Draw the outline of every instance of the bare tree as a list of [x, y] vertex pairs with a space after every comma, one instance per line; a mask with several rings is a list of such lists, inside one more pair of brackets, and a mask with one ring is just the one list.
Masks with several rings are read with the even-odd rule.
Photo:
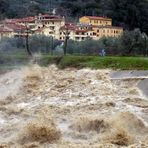
[[63, 34], [64, 32], [65, 37], [63, 51], [64, 49], [64, 55], [68, 54], [67, 53], [67, 47], [70, 33], [70, 29], [68, 25], [65, 25], [62, 30]]
[[25, 35], [26, 45], [26, 49], [29, 56], [32, 57], [32, 53], [29, 47], [29, 33], [31, 32], [26, 22], [25, 26], [26, 30], [25, 31]]

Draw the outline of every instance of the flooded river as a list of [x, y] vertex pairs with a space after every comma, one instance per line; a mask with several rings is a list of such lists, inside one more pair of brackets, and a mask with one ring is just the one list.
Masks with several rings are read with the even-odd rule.
[[148, 76], [147, 74], [131, 76], [132, 72], [120, 73], [122, 72], [114, 72], [111, 70], [98, 70], [82, 69], [80, 70], [72, 68], [61, 70], [54, 65], [44, 68], [37, 65], [33, 65], [8, 72], [4, 74], [0, 75], [0, 147], [5, 148], [33, 148], [37, 147], [46, 148], [114, 148], [119, 147], [144, 148], [148, 147], [148, 98], [145, 93], [148, 91], [145, 87]]

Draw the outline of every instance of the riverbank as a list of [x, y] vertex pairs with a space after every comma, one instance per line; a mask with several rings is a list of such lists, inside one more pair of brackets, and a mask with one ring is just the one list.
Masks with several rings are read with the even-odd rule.
[[63, 69], [64, 68], [70, 67], [79, 68], [84, 68], [101, 69], [105, 69], [122, 70], [148, 70], [148, 58], [140, 57], [107, 57], [89, 56], [70, 56], [58, 57], [46, 56], [42, 56], [40, 63], [42, 66], [46, 66], [52, 63], [57, 64], [58, 67]]
[[[81, 69], [82, 68], [100, 69], [104, 69], [123, 70], [148, 70], [148, 58], [144, 57], [108, 57], [90, 56], [69, 56], [71, 55], [65, 56], [59, 56], [43, 55], [39, 55], [36, 60], [37, 63], [42, 66], [46, 66], [45, 67], [52, 64], [56, 64], [58, 67], [58, 68], [62, 69], [70, 67]], [[7, 69], [7, 68], [10, 69], [14, 67], [16, 68], [18, 66], [23, 65], [27, 65], [31, 63], [29, 57], [28, 59], [26, 55], [6, 55], [1, 58], [0, 70]]]
[[126, 80], [124, 81], [129, 80], [135, 80], [139, 81], [138, 85], [137, 86], [142, 92], [144, 96], [146, 96], [147, 99], [148, 95], [148, 70], [138, 70], [140, 71], [135, 70], [131, 71], [132, 70], [125, 70], [123, 71], [115, 71], [111, 72], [110, 77], [114, 80]]

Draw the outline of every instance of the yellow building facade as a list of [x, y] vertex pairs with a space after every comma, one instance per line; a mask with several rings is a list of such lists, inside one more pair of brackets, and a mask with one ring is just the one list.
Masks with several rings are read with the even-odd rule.
[[14, 32], [11, 30], [0, 26], [0, 40], [4, 38], [10, 38], [14, 37]]
[[88, 16], [84, 16], [80, 18], [79, 21], [81, 24], [85, 24], [92, 25], [93, 35], [94, 35], [93, 39], [98, 39], [104, 36], [107, 37], [116, 37], [120, 36], [123, 32], [123, 28], [122, 27], [112, 26], [112, 19], [110, 18], [104, 17]]
[[83, 24], [83, 23], [86, 24], [90, 24], [96, 26], [112, 26], [112, 19], [104, 17], [100, 17], [90, 16], [84, 16], [80, 18], [79, 21], [79, 22]]

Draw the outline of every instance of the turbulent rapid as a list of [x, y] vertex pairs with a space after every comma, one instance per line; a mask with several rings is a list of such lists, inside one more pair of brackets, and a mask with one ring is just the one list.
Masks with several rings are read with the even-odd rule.
[[72, 68], [61, 70], [54, 65], [44, 68], [37, 65], [27, 66], [20, 69], [11, 71], [4, 74], [0, 75], [0, 147], [5, 148], [32, 148], [36, 147], [51, 148], [108, 148], [123, 147], [138, 148], [142, 147], [144, 148], [148, 147], [148, 99], [138, 87], [139, 84], [142, 80], [147, 79], [147, 76], [143, 77], [123, 78], [111, 78], [112, 70], [100, 70], [82, 69], [80, 70]]

